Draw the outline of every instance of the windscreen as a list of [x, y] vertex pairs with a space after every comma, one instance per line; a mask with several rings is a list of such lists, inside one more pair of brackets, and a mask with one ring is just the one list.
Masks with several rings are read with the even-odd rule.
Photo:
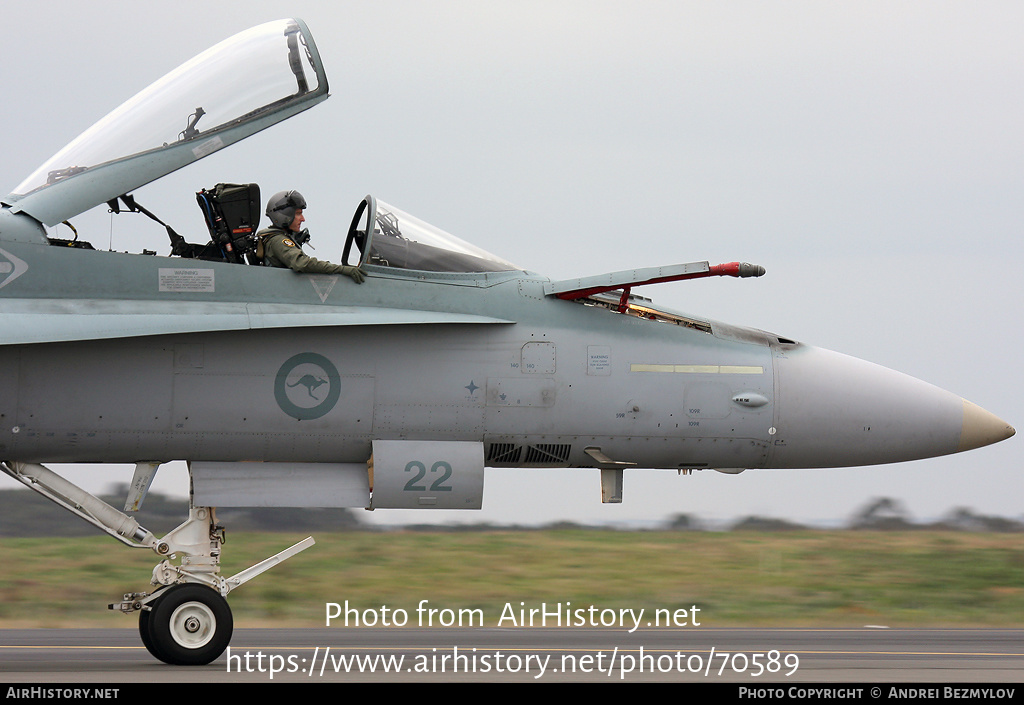
[[368, 263], [403, 269], [440, 272], [492, 272], [518, 270], [517, 266], [463, 241], [378, 199], [374, 234], [371, 239]]

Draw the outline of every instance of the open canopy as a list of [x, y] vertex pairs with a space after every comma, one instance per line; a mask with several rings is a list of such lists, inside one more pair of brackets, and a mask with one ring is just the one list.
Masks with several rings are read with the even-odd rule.
[[328, 81], [311, 35], [302, 20], [288, 19], [263, 24], [231, 37], [189, 61], [121, 105], [57, 153], [18, 186], [2, 201], [50, 226], [150, 182], [308, 108], [327, 97]]

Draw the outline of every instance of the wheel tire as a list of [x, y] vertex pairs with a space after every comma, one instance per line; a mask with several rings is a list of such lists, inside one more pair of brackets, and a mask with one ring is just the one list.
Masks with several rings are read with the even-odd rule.
[[[161, 660], [165, 660], [155, 648], [152, 633], [151, 611], [141, 610], [139, 616], [139, 631], [141, 639], [145, 647], [152, 655]], [[153, 606], [159, 601], [154, 601]]]
[[177, 665], [205, 665], [219, 657], [228, 645], [233, 631], [233, 621], [230, 609], [225, 599], [213, 589], [198, 584], [187, 584], [169, 587], [158, 600], [147, 618], [140, 616], [140, 633], [147, 648], [154, 656], [168, 664]]
[[145, 647], [152, 655], [161, 660], [164, 660], [154, 642], [152, 632], [152, 623], [151, 619], [152, 611], [159, 602], [166, 587], [161, 586], [156, 592], [159, 596], [153, 600], [148, 604], [149, 609], [144, 609], [139, 612], [139, 631], [141, 639]]

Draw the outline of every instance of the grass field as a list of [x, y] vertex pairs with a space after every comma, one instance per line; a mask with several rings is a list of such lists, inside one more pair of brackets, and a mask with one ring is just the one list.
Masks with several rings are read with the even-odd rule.
[[[416, 606], [424, 599], [435, 609], [481, 609], [488, 626], [495, 626], [506, 604], [528, 608], [570, 602], [573, 607], [672, 609], [699, 607], [701, 626], [986, 626], [995, 627], [1024, 626], [1024, 535], [920, 531], [898, 532], [817, 531], [766, 533], [565, 531], [411, 532], [346, 532], [317, 534], [315, 546], [233, 592], [229, 598], [238, 626], [324, 626], [325, 603], [344, 603], [379, 614], [382, 607], [405, 609], [414, 621]], [[149, 551], [129, 549], [102, 535], [93, 538], [7, 539], [0, 543], [0, 627], [136, 626], [136, 619], [106, 610], [125, 591], [145, 591], [157, 556]], [[222, 573], [228, 576], [300, 540], [305, 535], [229, 533]]]

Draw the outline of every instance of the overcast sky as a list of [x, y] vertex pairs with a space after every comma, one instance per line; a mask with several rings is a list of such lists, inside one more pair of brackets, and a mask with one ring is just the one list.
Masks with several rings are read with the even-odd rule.
[[[760, 280], [721, 279], [659, 285], [640, 292], [671, 308], [765, 330], [883, 364], [960, 394], [1020, 428], [1024, 425], [1024, 336], [1021, 331], [1024, 201], [1024, 5], [1018, 2], [216, 2], [4, 2], [4, 158], [0, 164], [0, 191], [6, 192], [105, 113], [196, 53], [247, 27], [292, 14], [307, 21], [325, 63], [333, 97], [312, 110], [136, 192], [137, 199], [193, 241], [205, 235], [194, 192], [219, 182], [258, 182], [265, 194], [294, 187], [306, 196], [315, 257], [337, 260], [351, 213], [365, 193], [374, 195], [528, 269], [561, 279], [627, 268], [703, 260], [756, 262], [768, 270]], [[626, 473], [623, 505], [601, 506], [597, 470], [488, 470], [483, 512], [465, 512], [459, 520], [533, 523], [560, 519], [638, 522], [685, 512], [715, 520], [755, 514], [809, 521], [844, 520], [874, 496], [898, 497], [916, 518], [935, 517], [958, 505], [1013, 518], [1024, 515], [1021, 436], [962, 455], [883, 467], [838, 470], [752, 471], [733, 477], [707, 471], [686, 478], [668, 470]], [[82, 237], [103, 248], [168, 251], [164, 230], [139, 216], [111, 217], [98, 208], [73, 220]], [[67, 474], [94, 491], [132, 476], [128, 465]], [[366, 517], [376, 522], [447, 520], [450, 515], [380, 511]], [[157, 476], [156, 490], [183, 492], [185, 472], [178, 466]]]

